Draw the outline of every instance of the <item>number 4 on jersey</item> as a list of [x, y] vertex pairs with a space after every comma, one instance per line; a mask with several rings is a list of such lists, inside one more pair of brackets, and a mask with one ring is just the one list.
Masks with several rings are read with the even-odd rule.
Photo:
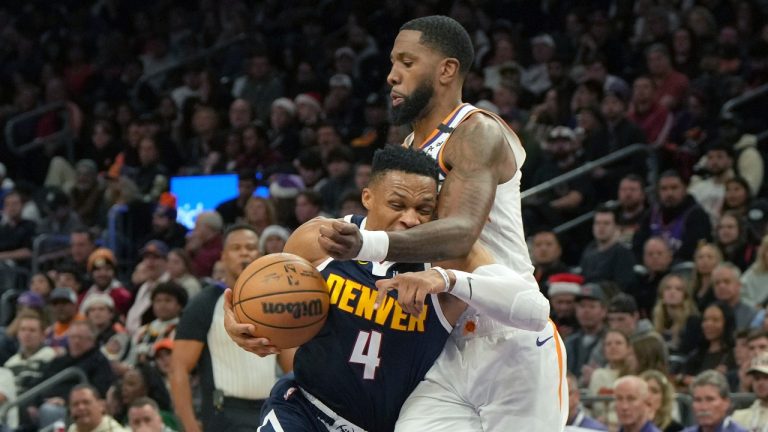
[[368, 332], [360, 331], [351, 355], [349, 362], [361, 364], [365, 366], [363, 377], [364, 379], [371, 380], [375, 378], [375, 373], [380, 364], [380, 359], [379, 355], [381, 340], [381, 333], [374, 331]]

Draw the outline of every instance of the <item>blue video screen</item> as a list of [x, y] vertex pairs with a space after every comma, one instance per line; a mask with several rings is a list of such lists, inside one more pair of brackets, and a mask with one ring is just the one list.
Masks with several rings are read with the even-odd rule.
[[[188, 228], [192, 229], [199, 214], [204, 211], [214, 210], [221, 203], [236, 197], [238, 193], [238, 176], [234, 174], [222, 174], [218, 175], [188, 176], [172, 177], [170, 183], [170, 192], [177, 197], [177, 221]], [[268, 198], [270, 189], [266, 186], [259, 186], [253, 195]]]

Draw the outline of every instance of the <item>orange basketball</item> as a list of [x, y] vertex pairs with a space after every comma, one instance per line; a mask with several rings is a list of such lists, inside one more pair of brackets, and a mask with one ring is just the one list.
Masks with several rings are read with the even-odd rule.
[[329, 292], [324, 279], [318, 270], [303, 258], [292, 254], [278, 253], [261, 257], [247, 266], [237, 280], [233, 289], [233, 307], [237, 320], [241, 323], [249, 323], [256, 326], [256, 333], [260, 336], [268, 338], [277, 348], [289, 348], [299, 346], [314, 337], [323, 325], [328, 314], [329, 300]]

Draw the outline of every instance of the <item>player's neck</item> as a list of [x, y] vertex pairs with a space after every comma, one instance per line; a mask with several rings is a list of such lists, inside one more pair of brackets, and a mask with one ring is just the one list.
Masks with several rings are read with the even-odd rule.
[[455, 98], [443, 98], [443, 100], [433, 99], [434, 105], [428, 108], [427, 114], [413, 122], [412, 126], [414, 133], [414, 137], [413, 144], [417, 146], [421, 145], [426, 139], [456, 107], [462, 103], [460, 96]]

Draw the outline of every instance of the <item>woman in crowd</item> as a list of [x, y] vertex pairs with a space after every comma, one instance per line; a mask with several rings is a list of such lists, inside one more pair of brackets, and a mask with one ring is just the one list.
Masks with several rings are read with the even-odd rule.
[[656, 331], [663, 336], [670, 352], [680, 352], [686, 328], [690, 320], [698, 316], [698, 311], [694, 302], [688, 281], [679, 274], [671, 274], [664, 277], [659, 283], [657, 300], [653, 310], [653, 323]]
[[763, 303], [768, 297], [768, 236], [764, 236], [759, 246], [755, 255], [755, 259], [752, 264], [742, 276], [741, 281], [742, 285], [741, 292], [741, 299], [746, 302], [756, 304]]
[[697, 248], [694, 254], [694, 268], [692, 274], [692, 290], [697, 307], [701, 311], [707, 306], [715, 300], [714, 295], [711, 275], [716, 266], [722, 262], [722, 253], [714, 244], [703, 242]]
[[750, 235], [754, 238], [761, 238], [765, 234], [766, 220], [765, 214], [768, 214], [768, 202], [761, 198], [754, 198], [749, 184], [743, 177], [737, 176], [726, 181], [726, 190], [721, 215], [731, 211], [741, 217], [746, 219]]
[[[628, 374], [632, 372], [630, 359], [631, 355], [631, 348], [629, 337], [621, 331], [612, 329], [607, 331], [603, 339], [603, 353], [607, 362], [607, 366], [595, 369], [590, 380], [588, 390], [588, 394], [594, 396], [613, 395], [613, 387], [616, 380], [620, 377]], [[604, 423], [608, 415], [612, 410], [607, 403], [596, 403], [593, 407], [592, 411], [594, 416]]]
[[274, 206], [268, 199], [256, 196], [252, 196], [247, 202], [244, 211], [244, 222], [254, 227], [260, 236], [261, 236], [266, 228], [276, 222], [276, 215]]
[[664, 373], [657, 370], [650, 369], [641, 373], [640, 377], [644, 379], [648, 385], [650, 408], [652, 413], [652, 419], [655, 426], [664, 432], [675, 432], [680, 431], [685, 427], [673, 418], [678, 413], [675, 396], [675, 389], [669, 381]]
[[259, 240], [259, 249], [263, 255], [282, 252], [286, 242], [290, 234], [289, 230], [279, 225], [271, 225], [266, 227], [262, 233]]
[[634, 374], [640, 374], [648, 370], [659, 370], [666, 374], [669, 370], [668, 356], [664, 341], [657, 335], [653, 333], [648, 333], [632, 339], [631, 344], [631, 349], [632, 357], [631, 364]]
[[182, 286], [187, 292], [190, 299], [200, 291], [202, 287], [200, 282], [195, 276], [191, 274], [191, 260], [188, 253], [183, 248], [177, 248], [169, 251], [167, 262], [167, 269], [172, 280]]
[[734, 264], [743, 272], [751, 265], [755, 258], [756, 254], [756, 247], [751, 241], [745, 221], [735, 213], [727, 212], [721, 216], [715, 229], [715, 235], [716, 243], [723, 255], [723, 259]]
[[679, 377], [681, 384], [688, 386], [695, 376], [706, 369], [716, 369], [725, 374], [736, 369], [737, 367], [732, 349], [735, 326], [735, 320], [733, 310], [727, 303], [716, 301], [704, 309], [701, 325], [702, 341], [698, 349], [689, 356], [683, 368], [683, 376]]

